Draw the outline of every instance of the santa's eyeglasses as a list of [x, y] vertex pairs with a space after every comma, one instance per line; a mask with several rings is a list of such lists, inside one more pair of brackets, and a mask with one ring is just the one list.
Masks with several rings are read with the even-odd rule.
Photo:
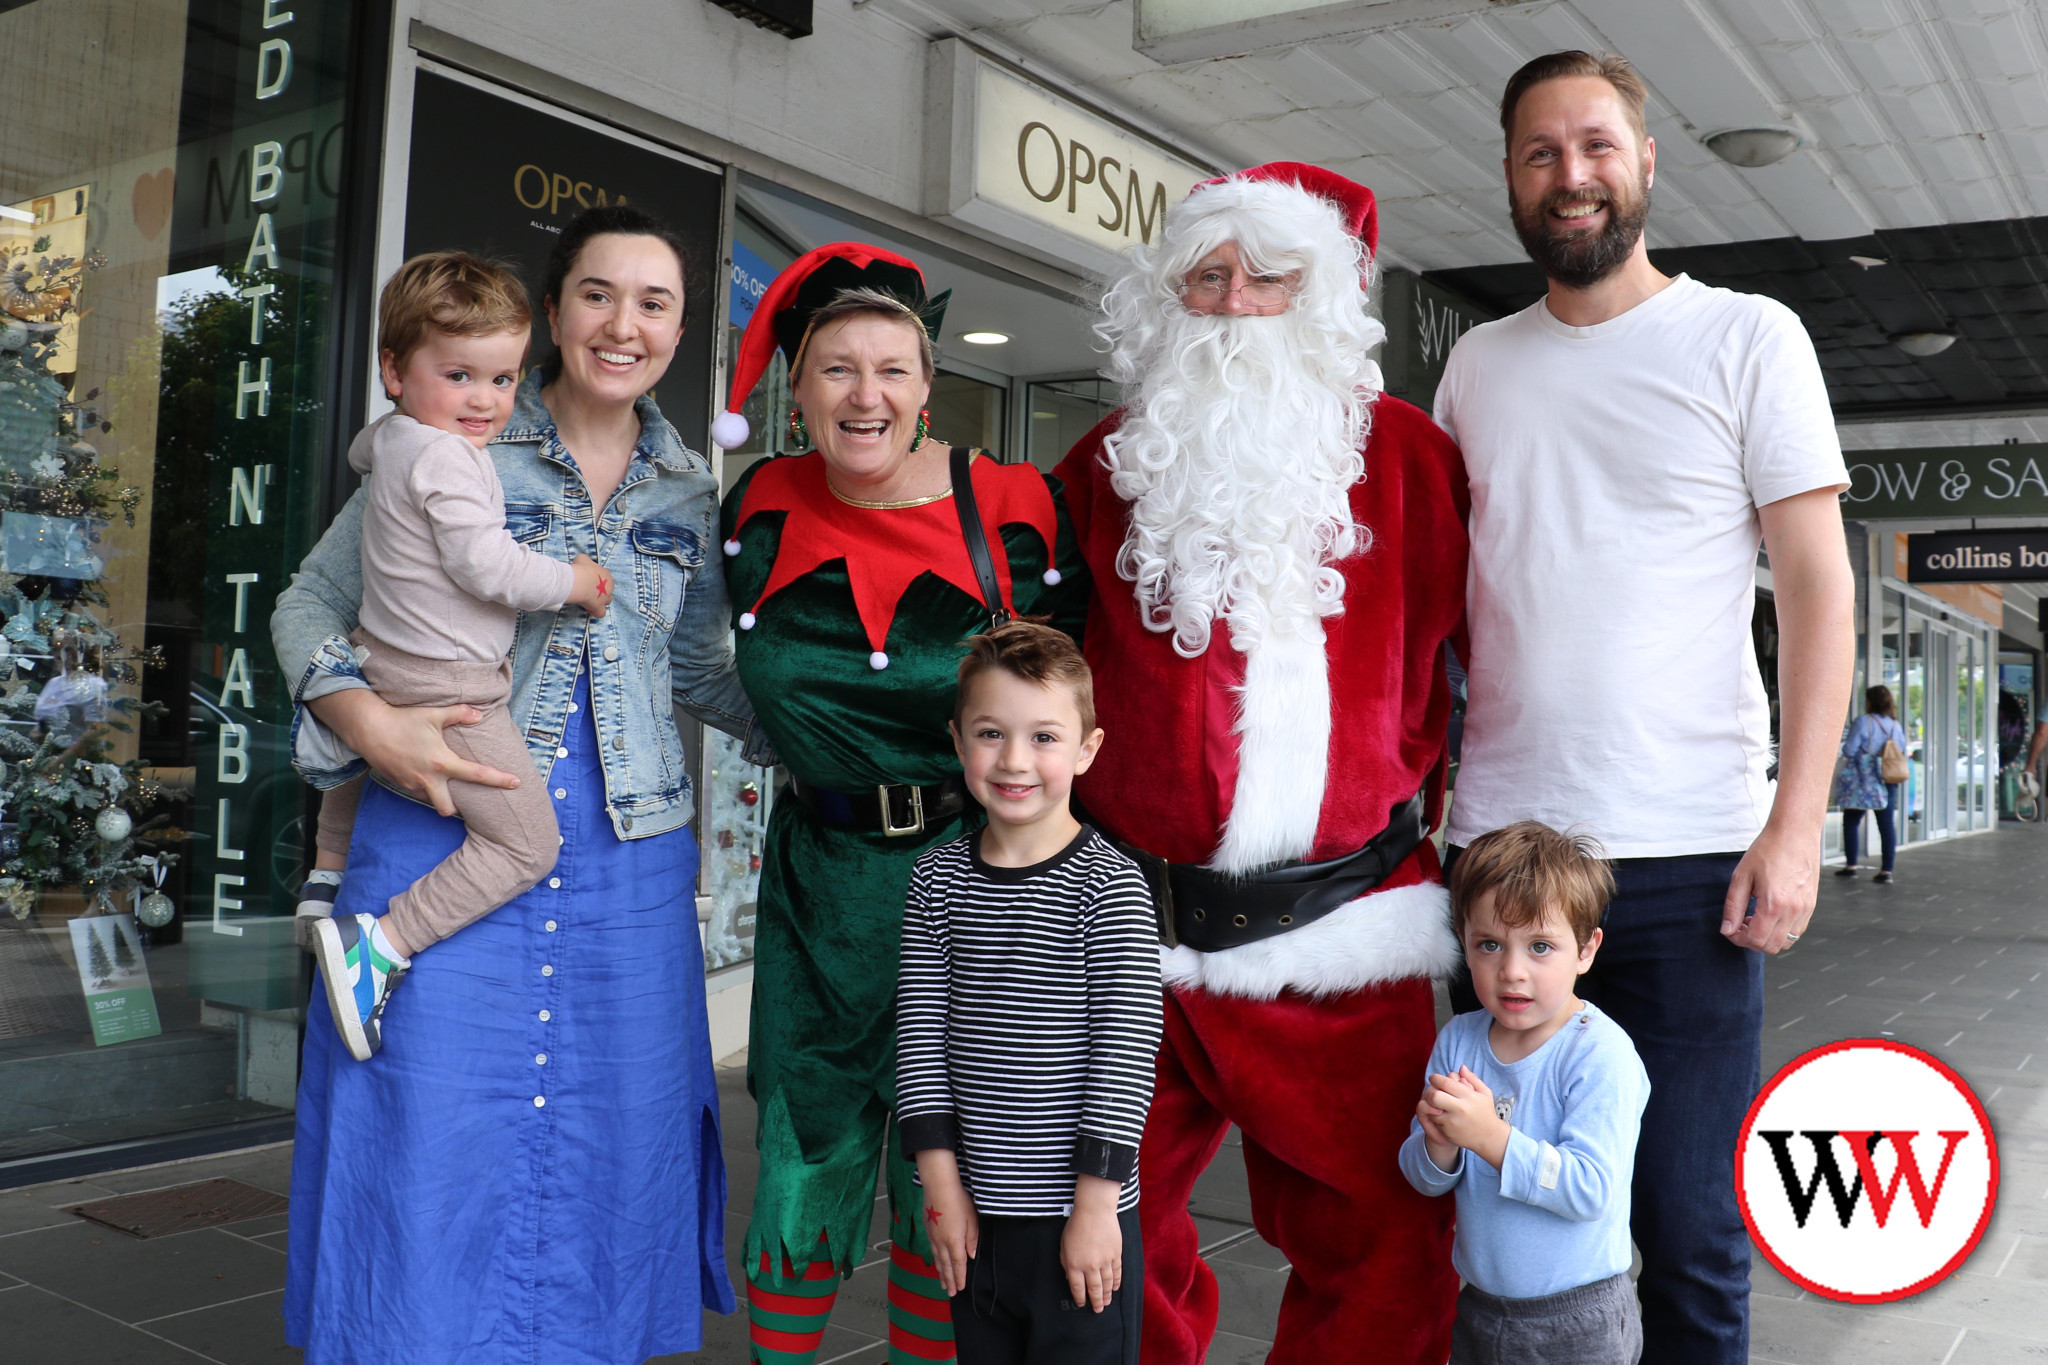
[[1284, 275], [1257, 275], [1234, 284], [1232, 273], [1218, 270], [1206, 270], [1185, 279], [1180, 287], [1180, 297], [1189, 307], [1218, 308], [1233, 293], [1246, 305], [1257, 309], [1284, 307], [1298, 289], [1293, 279]]

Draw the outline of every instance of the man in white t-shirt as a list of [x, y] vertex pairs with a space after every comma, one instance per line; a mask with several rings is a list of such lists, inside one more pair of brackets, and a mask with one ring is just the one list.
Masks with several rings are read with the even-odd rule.
[[[1733, 1154], [1740, 1123], [1759, 1085], [1763, 958], [1795, 943], [1814, 911], [1827, 786], [1851, 687], [1853, 587], [1836, 493], [1848, 482], [1817, 358], [1798, 317], [1777, 302], [1660, 274], [1642, 242], [1656, 155], [1643, 123], [1644, 86], [1622, 59], [1567, 52], [1536, 59], [1511, 78], [1501, 106], [1511, 207], [1519, 236], [1550, 282], [1545, 300], [1460, 338], [1437, 393], [1435, 418], [1462, 446], [1472, 487], [1468, 712], [1448, 836], [1454, 846], [1523, 818], [1593, 833], [1617, 862], [1605, 947], [1581, 991], [1629, 1031], [1653, 1082], [1635, 1164], [1633, 1233], [1642, 1253], [1643, 1359], [1669, 1365], [1746, 1363], [1750, 1255], [1733, 1188]], [[1750, 635], [1759, 538], [1769, 553], [1780, 635], [1781, 739], [1773, 784], [1769, 710]]]

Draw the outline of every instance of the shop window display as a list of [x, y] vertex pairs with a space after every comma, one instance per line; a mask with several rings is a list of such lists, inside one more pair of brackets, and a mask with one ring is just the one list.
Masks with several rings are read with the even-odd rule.
[[1028, 389], [1027, 459], [1050, 473], [1074, 445], [1118, 406], [1117, 386], [1110, 381], [1092, 377], [1032, 382]]
[[304, 971], [289, 930], [304, 798], [283, 757], [289, 705], [267, 643], [269, 604], [314, 532], [329, 447], [334, 239], [350, 5], [226, 0], [33, 0], [0, 11], [0, 42], [11, 55], [8, 153], [0, 167], [0, 1059], [0, 1163], [289, 1113], [293, 1100]]
[[[740, 756], [741, 745], [722, 733], [703, 726], [705, 756], [700, 796], [702, 890], [709, 903], [704, 928], [706, 970], [716, 970], [751, 959], [762, 850], [780, 771], [746, 763]], [[726, 345], [728, 373], [754, 305], [770, 282], [798, 253], [744, 212], [735, 220]], [[786, 362], [778, 350], [763, 381], [748, 398], [743, 411], [750, 429], [746, 444], [718, 455], [722, 490], [728, 491], [751, 465], [772, 454], [795, 451], [789, 433], [790, 398]]]

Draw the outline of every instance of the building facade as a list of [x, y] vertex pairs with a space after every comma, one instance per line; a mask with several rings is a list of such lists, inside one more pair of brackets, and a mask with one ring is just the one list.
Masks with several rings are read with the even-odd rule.
[[[799, 253], [835, 240], [871, 240], [919, 260], [934, 292], [951, 289], [931, 409], [938, 437], [1048, 467], [1113, 405], [1079, 299], [1126, 245], [1156, 238], [1165, 207], [1217, 168], [1193, 152], [1073, 100], [1018, 66], [857, 8], [819, 6], [814, 36], [796, 41], [711, 4], [277, 0], [31, 0], [0, 8], [0, 38], [27, 74], [0, 174], [0, 939], [0, 1184], [288, 1137], [310, 972], [289, 931], [315, 807], [288, 764], [290, 697], [267, 642], [271, 602], [353, 486], [343, 457], [350, 435], [385, 406], [374, 380], [374, 290], [400, 260], [423, 249], [466, 248], [511, 261], [534, 282], [562, 224], [591, 204], [630, 201], [665, 217], [691, 246], [690, 326], [656, 398], [688, 444], [707, 453], [725, 483], [783, 443], [789, 392], [779, 368], [753, 399], [751, 448], [719, 452], [706, 438], [735, 345], [766, 282]], [[698, 895], [717, 1051], [745, 1046], [754, 888], [775, 775], [743, 763], [724, 737], [695, 727], [703, 871]]]
[[[1048, 468], [1115, 404], [1084, 304], [1091, 279], [1158, 233], [1167, 206], [1228, 161], [1212, 149], [1075, 95], [1043, 62], [987, 30], [968, 40], [922, 3], [767, 6], [811, 11], [801, 39], [706, 0], [357, 0], [15, 0], [0, 7], [14, 95], [0, 170], [0, 1186], [288, 1137], [310, 970], [288, 931], [315, 807], [288, 765], [289, 691], [267, 643], [270, 603], [352, 488], [347, 439], [384, 406], [374, 378], [376, 287], [417, 251], [462, 247], [515, 262], [532, 282], [562, 226], [585, 206], [626, 200], [660, 213], [692, 247], [690, 326], [656, 397], [687, 443], [707, 452], [725, 484], [783, 443], [789, 390], [778, 364], [750, 402], [751, 445], [721, 452], [707, 441], [741, 330], [770, 278], [799, 253], [841, 239], [873, 241], [919, 260], [934, 292], [951, 290], [932, 402], [935, 435]], [[1902, 835], [1917, 840], [1984, 828], [1997, 817], [2001, 691], [2042, 714], [2039, 612], [2032, 594], [1911, 582], [1898, 532], [1960, 524], [1943, 509], [1868, 505], [1878, 470], [1850, 492], [1863, 679], [1893, 685], [1915, 744]], [[775, 775], [744, 764], [723, 737], [697, 731], [702, 924], [716, 1049], [744, 1046], [751, 978], [752, 898]], [[1383, 286], [1388, 390], [1426, 406], [1455, 337], [1494, 313], [1445, 281], [1389, 272]], [[1759, 663], [1771, 679], [1776, 635], [1766, 567], [1756, 616]]]

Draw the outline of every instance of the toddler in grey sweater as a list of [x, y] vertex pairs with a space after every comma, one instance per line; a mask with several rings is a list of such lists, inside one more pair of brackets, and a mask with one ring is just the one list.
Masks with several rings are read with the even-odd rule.
[[[368, 479], [362, 545], [363, 599], [354, 643], [365, 676], [382, 700], [394, 706], [473, 706], [484, 714], [480, 723], [446, 729], [445, 741], [459, 756], [504, 771], [533, 776], [530, 752], [506, 705], [511, 690], [510, 653], [519, 611], [555, 611], [574, 604], [602, 617], [611, 599], [609, 575], [587, 555], [566, 564], [524, 547], [508, 532], [502, 488], [487, 446], [508, 422], [532, 322], [524, 288], [508, 270], [464, 253], [433, 253], [408, 260], [387, 284], [379, 307], [383, 383], [399, 409], [362, 430], [349, 449], [350, 466]], [[468, 834], [454, 853], [390, 902], [384, 914], [331, 915], [363, 781], [362, 777], [328, 792], [320, 813], [316, 867], [301, 898], [301, 935], [316, 958], [335, 1024], [354, 1058], [365, 1061], [380, 1048], [384, 1004], [416, 954], [537, 885], [555, 864], [560, 839], [544, 783], [530, 781], [510, 790], [453, 782], [450, 792]]]

